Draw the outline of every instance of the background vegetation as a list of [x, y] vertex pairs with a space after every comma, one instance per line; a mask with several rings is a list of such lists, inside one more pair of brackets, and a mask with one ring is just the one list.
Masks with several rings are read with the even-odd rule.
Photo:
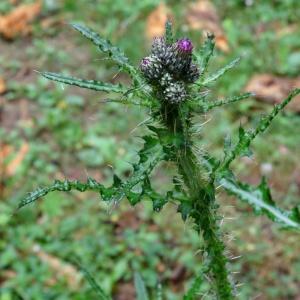
[[[19, 201], [36, 186], [49, 183], [54, 178], [85, 179], [87, 174], [109, 184], [113, 168], [121, 176], [128, 176], [129, 166], [141, 144], [139, 123], [146, 119], [142, 109], [105, 103], [109, 96], [51, 83], [39, 77], [33, 70], [43, 70], [70, 73], [75, 76], [114, 82], [127, 80], [109, 61], [67, 26], [68, 21], [81, 21], [121, 46], [135, 64], [147, 53], [151, 38], [162, 30], [167, 15], [173, 18], [175, 29], [182, 34], [190, 36], [199, 45], [206, 30], [215, 31], [218, 49], [210, 71], [238, 56], [243, 56], [240, 65], [225, 76], [211, 93], [219, 97], [232, 95], [246, 89], [255, 90], [257, 97], [201, 117], [201, 121], [207, 122], [201, 146], [214, 152], [220, 151], [225, 135], [248, 121], [253, 122], [273, 107], [269, 104], [283, 99], [289, 89], [300, 85], [300, 7], [297, 0], [273, 1], [215, 1], [103, 0], [93, 1], [49, 0], [44, 2], [3, 0], [0, 4], [0, 113], [0, 172], [0, 299], [97, 299], [73, 262], [75, 258], [90, 271], [106, 291], [113, 294], [116, 299], [135, 299], [133, 277], [135, 270], [141, 274], [149, 290], [155, 290], [161, 282], [165, 299], [179, 299], [195, 273], [201, 266], [201, 243], [188, 224], [183, 224], [171, 203], [159, 214], [153, 213], [150, 207], [139, 205], [133, 209], [125, 203], [120, 207], [106, 206], [94, 195], [68, 194], [51, 194], [38, 204], [24, 209], [12, 216]], [[253, 218], [251, 209], [219, 193], [218, 198], [224, 215], [223, 230], [228, 233], [227, 245], [233, 257], [238, 253], [243, 255], [231, 262], [240, 284], [239, 299], [300, 299], [299, 235], [280, 231], [265, 218]], [[282, 199], [281, 207], [289, 208], [299, 203], [300, 185], [299, 149], [300, 101], [299, 96], [287, 111], [280, 115], [268, 131], [254, 142], [255, 156], [251, 159], [242, 159], [234, 166], [240, 177], [256, 184], [261, 175], [266, 175], [273, 188], [274, 199]], [[157, 189], [166, 189], [169, 183], [166, 175], [173, 170], [167, 167], [165, 172], [156, 173]]]

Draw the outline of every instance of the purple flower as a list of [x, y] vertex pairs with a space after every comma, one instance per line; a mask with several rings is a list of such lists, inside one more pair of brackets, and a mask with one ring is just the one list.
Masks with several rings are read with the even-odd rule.
[[141, 62], [141, 67], [145, 67], [149, 65], [150, 63], [150, 59], [146, 57], [147, 58], [143, 58]]
[[193, 45], [190, 39], [184, 38], [179, 40], [178, 39], [177, 44], [178, 50], [183, 53], [189, 54], [192, 53], [193, 47]]

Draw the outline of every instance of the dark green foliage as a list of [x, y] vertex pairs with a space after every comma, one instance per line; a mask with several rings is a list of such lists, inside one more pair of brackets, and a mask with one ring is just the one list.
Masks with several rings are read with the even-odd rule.
[[[201, 78], [195, 82], [187, 80], [183, 83], [183, 88], [178, 93], [178, 88], [174, 91], [174, 82], [165, 78], [163, 82], [156, 82], [153, 77], [145, 83], [138, 70], [129, 64], [128, 60], [122, 51], [88, 28], [76, 24], [72, 26], [90, 40], [103, 52], [109, 55], [123, 70], [128, 72], [133, 80], [133, 89], [127, 90], [120, 86], [82, 80], [51, 73], [41, 73], [47, 78], [61, 82], [86, 88], [121, 93], [130, 100], [131, 93], [140, 98], [141, 105], [146, 101], [151, 107], [150, 113], [151, 121], [146, 125], [152, 133], [143, 137], [144, 145], [138, 154], [139, 158], [133, 166], [132, 175], [123, 181], [115, 174], [111, 187], [105, 187], [90, 177], [85, 184], [77, 181], [56, 181], [52, 186], [39, 189], [31, 194], [20, 203], [19, 208], [24, 206], [53, 191], [64, 191], [77, 190], [82, 192], [88, 190], [99, 192], [104, 201], [115, 203], [126, 197], [132, 206], [144, 199], [152, 201], [154, 210], [158, 211], [169, 201], [173, 201], [177, 204], [183, 220], [193, 219], [195, 230], [203, 237], [207, 268], [205, 272], [212, 280], [212, 284], [218, 299], [233, 299], [235, 295], [233, 281], [227, 267], [228, 259], [225, 254], [225, 246], [219, 226], [218, 205], [215, 198], [215, 184], [221, 184], [225, 190], [251, 205], [256, 212], [267, 215], [271, 219], [285, 228], [299, 228], [300, 219], [299, 212], [296, 208], [291, 212], [285, 212], [277, 207], [272, 199], [270, 191], [264, 180], [258, 187], [252, 187], [235, 181], [230, 165], [238, 156], [249, 155], [251, 143], [257, 135], [264, 132], [278, 113], [299, 93], [299, 89], [294, 90], [281, 104], [275, 106], [272, 112], [261, 120], [254, 130], [247, 131], [240, 127], [238, 142], [232, 146], [230, 139], [226, 139], [223, 159], [218, 159], [211, 156], [203, 157], [194, 151], [193, 125], [193, 116], [207, 111], [213, 108], [244, 99], [252, 95], [247, 93], [228, 99], [207, 103], [205, 96], [194, 97], [202, 88], [216, 80], [237, 64], [239, 59], [234, 60], [226, 66], [211, 75], [204, 77], [214, 50], [214, 36], [209, 36], [201, 49], [193, 57], [201, 72]], [[177, 166], [178, 173], [174, 180], [174, 188], [165, 195], [161, 195], [151, 188], [151, 173], [160, 161], [167, 161]], [[163, 52], [164, 59], [176, 58], [168, 45], [173, 41], [171, 25], [167, 22], [165, 39], [159, 40], [167, 42], [166, 46], [172, 53]], [[137, 286], [139, 299], [148, 299], [140, 277], [136, 277], [135, 281]], [[194, 299], [202, 280], [200, 276], [184, 299]], [[192, 53], [180, 58], [188, 61], [189, 69], [192, 65]], [[172, 98], [168, 95], [173, 91]]]

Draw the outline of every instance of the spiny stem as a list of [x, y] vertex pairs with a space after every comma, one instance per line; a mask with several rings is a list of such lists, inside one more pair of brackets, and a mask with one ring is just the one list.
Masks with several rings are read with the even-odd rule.
[[196, 230], [202, 235], [205, 243], [205, 249], [209, 258], [208, 266], [215, 284], [219, 299], [233, 299], [232, 285], [229, 279], [229, 274], [227, 270], [227, 259], [224, 254], [225, 246], [222, 239], [218, 224], [218, 217], [215, 202], [215, 195], [214, 184], [211, 182], [205, 184], [201, 178], [200, 170], [198, 167], [192, 152], [186, 151], [186, 155], [182, 152], [181, 154], [180, 167], [185, 183], [189, 188], [193, 209], [191, 215], [196, 226]]
[[[208, 255], [209, 260], [208, 265], [209, 271], [216, 287], [218, 298], [223, 300], [233, 299], [233, 291], [226, 265], [228, 260], [224, 254], [225, 245], [222, 240], [218, 224], [218, 218], [215, 200], [215, 191], [213, 178], [205, 179], [203, 175], [203, 171], [192, 150], [192, 143], [188, 134], [184, 129], [187, 124], [182, 124], [186, 121], [178, 117], [180, 116], [179, 109], [175, 110], [173, 105], [173, 109], [166, 114], [162, 114], [163, 121], [171, 134], [182, 136], [185, 142], [179, 147], [174, 145], [176, 161], [177, 162], [179, 171], [189, 191], [192, 208], [190, 215], [193, 218], [197, 232], [202, 235], [205, 243], [205, 249]], [[169, 108], [164, 107], [162, 112]], [[186, 120], [188, 121], [188, 116]]]

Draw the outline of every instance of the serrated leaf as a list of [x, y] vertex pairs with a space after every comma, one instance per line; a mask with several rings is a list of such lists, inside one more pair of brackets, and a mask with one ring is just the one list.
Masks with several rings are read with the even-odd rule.
[[92, 41], [98, 48], [101, 51], [109, 55], [111, 59], [117, 63], [124, 70], [131, 76], [134, 81], [136, 88], [138, 88], [144, 85], [144, 81], [141, 76], [137, 69], [129, 63], [129, 59], [125, 55], [118, 47], [112, 45], [110, 41], [101, 37], [101, 36], [91, 29], [83, 25], [74, 23], [70, 25], [85, 37]]
[[155, 207], [162, 206], [160, 197], [151, 190], [143, 191], [139, 193], [133, 191], [133, 188], [139, 184], [147, 181], [150, 174], [159, 161], [163, 160], [164, 154], [158, 140], [151, 136], [144, 136], [144, 147], [139, 152], [139, 162], [135, 164], [134, 171], [130, 178], [123, 182], [117, 175], [114, 175], [113, 183], [111, 187], [105, 187], [92, 178], [88, 178], [86, 184], [78, 181], [72, 181], [68, 180], [62, 181], [56, 180], [53, 185], [47, 186], [49, 187], [39, 188], [31, 193], [20, 203], [18, 208], [20, 208], [35, 201], [51, 192], [58, 191], [66, 191], [77, 190], [81, 192], [88, 190], [99, 192], [103, 201], [110, 202], [120, 202], [125, 196], [132, 205], [137, 204], [145, 195], [155, 200]]
[[215, 46], [214, 35], [209, 34], [202, 47], [198, 51], [194, 53], [194, 56], [200, 68], [201, 74], [202, 75], [206, 72], [210, 58], [212, 57]]
[[177, 210], [180, 214], [181, 212], [181, 216], [184, 222], [185, 221], [186, 221], [189, 216], [190, 215], [193, 208], [192, 205], [191, 201], [181, 201], [180, 205], [178, 206], [178, 210]]
[[226, 72], [236, 66], [240, 60], [240, 58], [236, 58], [236, 59], [232, 61], [225, 66], [214, 73], [208, 76], [202, 81], [201, 82], [202, 85], [206, 85], [215, 81], [225, 74]]
[[174, 41], [172, 26], [172, 22], [168, 20], [165, 25], [165, 35], [166, 43], [170, 45], [170, 43], [171, 45]]
[[149, 297], [146, 289], [145, 284], [141, 276], [137, 271], [134, 275], [134, 283], [136, 291], [137, 299], [138, 300], [149, 300]]
[[228, 98], [227, 99], [217, 100], [210, 102], [199, 103], [203, 106], [202, 112], [206, 112], [216, 107], [218, 107], [229, 104], [246, 99], [254, 95], [253, 93], [248, 92], [246, 93]]
[[22, 208], [23, 206], [27, 205], [36, 201], [42, 197], [46, 196], [48, 193], [56, 191], [62, 191], [67, 192], [72, 190], [76, 190], [82, 192], [89, 190], [92, 191], [96, 191], [100, 193], [104, 193], [107, 189], [103, 185], [99, 183], [95, 180], [91, 178], [88, 178], [86, 183], [79, 182], [78, 180], [73, 181], [67, 180], [62, 181], [58, 180], [55, 180], [53, 184], [47, 187], [39, 188], [32, 192], [19, 203], [18, 209]]
[[120, 84], [116, 85], [93, 80], [86, 80], [60, 74], [56, 73], [48, 72], [41, 72], [40, 74], [44, 77], [51, 80], [62, 83], [92, 90], [106, 92], [124, 93], [128, 90]]
[[279, 224], [285, 228], [294, 229], [300, 230], [300, 217], [299, 210], [296, 206], [292, 211], [285, 211], [277, 207], [276, 204], [272, 198], [270, 190], [264, 178], [259, 186], [255, 187], [249, 186], [251, 185], [241, 183], [237, 181], [231, 176], [230, 178], [224, 177], [219, 181], [222, 187], [228, 192], [236, 196], [241, 200], [249, 204], [253, 208], [256, 213], [265, 215], [272, 220]]
[[150, 179], [148, 178], [144, 181], [143, 186], [143, 196], [147, 197], [148, 198], [152, 201], [153, 209], [155, 212], [159, 212], [168, 201], [169, 199], [169, 195], [162, 195], [153, 190], [151, 186]]
[[118, 47], [113, 46], [109, 40], [100, 37], [100, 35], [95, 32], [91, 29], [83, 25], [73, 23], [71, 25], [74, 29], [78, 31], [84, 36], [93, 42], [99, 49], [105, 53], [106, 53], [115, 61], [120, 65], [123, 66], [127, 66], [129, 62], [128, 58], [125, 55]]
[[273, 120], [278, 114], [292, 99], [300, 93], [300, 89], [295, 89], [290, 93], [288, 97], [279, 104], [275, 105], [272, 111], [267, 115], [261, 119], [255, 129], [246, 131], [241, 127], [239, 129], [239, 140], [229, 153], [225, 157], [222, 163], [219, 168], [220, 172], [224, 171], [229, 168], [229, 166], [233, 160], [238, 157], [245, 154], [249, 151], [249, 147], [251, 143], [255, 138], [259, 134], [264, 132], [270, 125]]

